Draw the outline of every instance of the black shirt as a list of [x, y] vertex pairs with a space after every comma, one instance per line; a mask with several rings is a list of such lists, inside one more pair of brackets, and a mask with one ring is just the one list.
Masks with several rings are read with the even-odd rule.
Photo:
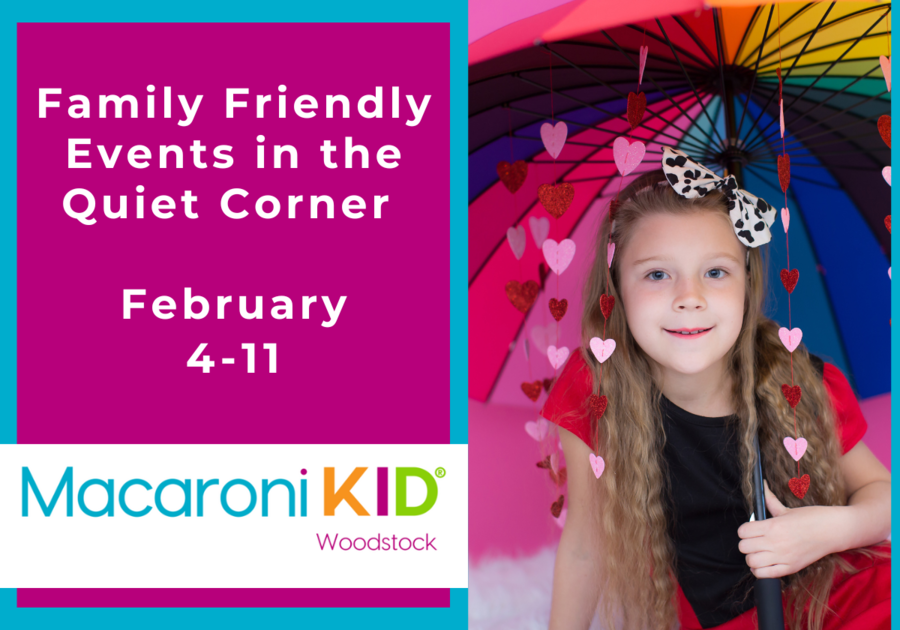
[[[755, 580], [738, 545], [740, 540], [736, 530], [750, 519], [741, 490], [741, 457], [736, 415], [714, 418], [695, 415], [675, 405], [662, 396], [663, 422], [666, 438], [664, 453], [671, 493], [666, 498], [669, 515], [669, 532], [675, 547], [675, 569], [679, 584], [703, 628], [710, 628], [724, 623], [755, 606], [755, 599], [752, 590]], [[811, 354], [812, 361], [819, 374], [823, 374], [823, 361]]]

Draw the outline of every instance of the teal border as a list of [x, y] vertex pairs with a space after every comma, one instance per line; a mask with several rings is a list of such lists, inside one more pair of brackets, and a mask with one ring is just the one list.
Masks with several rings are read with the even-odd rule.
[[[160, 0], [144, 3], [124, 3], [105, 0], [86, 0], [78, 3], [44, 0], [36, 4], [8, 2], [2, 12], [3, 37], [0, 41], [0, 70], [3, 78], [0, 105], [0, 138], [2, 142], [0, 181], [8, 202], [0, 216], [0, 288], [0, 362], [0, 444], [16, 444], [16, 194], [16, 23], [21, 22], [450, 22], [451, 49], [451, 106], [450, 327], [450, 443], [468, 443], [467, 392], [468, 375], [467, 256], [467, 56], [468, 8], [465, 0], [422, 2], [410, 0], [343, 0], [336, 2], [245, 1]], [[15, 589], [0, 589], [0, 627], [11, 630], [52, 628], [131, 629], [214, 627], [218, 628], [279, 627], [354, 628], [365, 627], [371, 630], [426, 627], [436, 630], [467, 628], [467, 589], [451, 589], [451, 607], [436, 609], [362, 608], [228, 609], [216, 608], [97, 609], [93, 608], [18, 609]]]

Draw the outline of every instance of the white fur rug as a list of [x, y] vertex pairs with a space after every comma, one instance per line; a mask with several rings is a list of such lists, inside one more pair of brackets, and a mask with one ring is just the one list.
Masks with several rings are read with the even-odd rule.
[[[469, 561], [468, 616], [468, 630], [547, 630], [549, 623], [556, 546], [546, 547], [532, 556], [515, 558], [505, 557], [483, 560], [476, 565]], [[590, 630], [603, 630], [596, 615]]]

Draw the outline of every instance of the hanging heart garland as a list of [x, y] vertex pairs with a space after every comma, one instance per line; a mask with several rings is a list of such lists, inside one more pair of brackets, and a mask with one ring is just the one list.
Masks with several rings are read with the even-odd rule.
[[561, 494], [556, 501], [551, 504], [551, 513], [556, 519], [560, 516], [565, 500], [565, 496]]
[[611, 339], [602, 339], [598, 337], [595, 337], [590, 340], [590, 347], [594, 355], [601, 364], [611, 356], [615, 350], [616, 346], [615, 340]]
[[522, 284], [514, 280], [507, 283], [505, 287], [506, 294], [511, 303], [522, 313], [527, 313], [537, 298], [540, 288], [537, 282], [533, 280], [529, 280]]
[[561, 242], [557, 243], [557, 241], [547, 238], [542, 245], [542, 250], [546, 262], [550, 269], [560, 275], [566, 270], [571, 263], [574, 257], [576, 249], [576, 245], [574, 241], [570, 239], [565, 239]]
[[891, 89], [891, 58], [882, 55], [879, 59], [881, 67], [886, 84], [887, 89], [890, 93]]
[[800, 438], [796, 440], [790, 437], [785, 437], [783, 442], [786, 449], [794, 461], [798, 461], [802, 458], [806, 451], [808, 446], [807, 440], [803, 438]]
[[536, 421], [530, 421], [525, 423], [525, 430], [532, 438], [539, 442], [543, 440], [548, 435], [549, 429], [549, 424], [547, 420], [541, 417]]
[[642, 82], [642, 79], [648, 56], [649, 47], [645, 45], [642, 45], [639, 50], [639, 87]]
[[642, 92], [637, 94], [630, 92], [627, 98], [627, 119], [632, 131], [640, 125], [646, 110], [646, 94]]
[[887, 166], [882, 169], [882, 174], [885, 180], [888, 184], [890, 187], [891, 183], [891, 166]]
[[779, 329], [779, 337], [785, 347], [792, 353], [799, 345], [802, 339], [803, 334], [801, 329], [796, 327], [790, 330], [783, 327]]
[[795, 269], [789, 270], [783, 268], [780, 272], [780, 277], [782, 282], [789, 294], [791, 294], [797, 285], [799, 278], [799, 270]]
[[550, 123], [544, 123], [540, 129], [540, 134], [545, 148], [549, 155], [555, 160], [559, 155], [565, 144], [567, 137], [567, 124], [561, 121], [553, 125]]
[[780, 115], [780, 128], [781, 138], [784, 139], [785, 124], [784, 120], [783, 99], [780, 99], [779, 103]]
[[548, 455], [542, 460], [536, 463], [536, 467], [543, 469], [549, 469], [550, 467], [550, 456]]
[[623, 177], [629, 174], [640, 164], [644, 157], [646, 149], [644, 144], [640, 141], [629, 143], [627, 138], [620, 136], [614, 141], [613, 146], [614, 161], [620, 173]]
[[560, 218], [568, 209], [574, 198], [574, 187], [569, 183], [564, 182], [558, 185], [546, 184], [541, 184], [538, 188], [538, 197], [542, 205], [547, 211], [550, 214], [556, 218]]
[[594, 473], [596, 478], [599, 479], [603, 473], [605, 468], [605, 462], [603, 458], [594, 454], [595, 453], [590, 453], [589, 458], [591, 467]]
[[616, 248], [615, 243], [609, 243], [607, 249], [608, 267], [611, 267], [612, 262]]
[[889, 148], [891, 147], [891, 117], [888, 115], [882, 115], [878, 120], [877, 126], [880, 136]]
[[534, 402], [536, 402], [540, 396], [542, 384], [540, 380], [532, 382], [524, 382], [520, 385], [522, 390], [528, 398]]
[[566, 315], [568, 303], [566, 299], [558, 300], [552, 297], [549, 301], [549, 309], [554, 319], [558, 322]]
[[526, 243], [526, 235], [524, 226], [520, 225], [516, 227], [510, 227], [507, 231], [507, 239], [511, 249], [516, 259], [520, 261], [524, 254]]
[[790, 156], [787, 154], [777, 156], [777, 166], [779, 181], [783, 192], [786, 193], [790, 182]]
[[511, 164], [506, 161], [502, 161], [497, 164], [497, 172], [501, 181], [508, 190], [514, 194], [519, 190], [526, 180], [527, 174], [527, 163], [521, 159]]
[[810, 478], [809, 474], [805, 474], [798, 479], [793, 477], [789, 481], [789, 486], [793, 494], [799, 499], [803, 499], [810, 486]]
[[601, 311], [606, 319], [608, 320], [610, 316], [615, 304], [615, 300], [614, 296], [603, 294], [599, 300]]
[[562, 529], [564, 528], [566, 520], [567, 514], [567, 508], [562, 508], [560, 515], [554, 522]]
[[536, 348], [541, 354], [546, 355], [546, 350], [551, 341], [551, 332], [550, 327], [545, 327], [538, 325], [536, 325], [531, 328], [530, 333], [531, 340]]
[[529, 218], [529, 225], [535, 244], [539, 250], [541, 249], [544, 242], [549, 237], [550, 225], [549, 218], [543, 217], [538, 218], [533, 216]]
[[546, 278], [550, 275], [550, 270], [545, 263], [541, 262], [539, 265], [538, 271], [540, 283], [540, 289], [542, 290], [544, 289]]
[[549, 393], [550, 390], [555, 381], [555, 377], [551, 377], [553, 378], [545, 378], [541, 381], [545, 391]]
[[781, 388], [784, 396], [793, 410], [799, 404], [801, 397], [801, 387], [798, 385], [790, 386], [786, 384], [782, 384]]
[[781, 213], [782, 222], [785, 230], [785, 234], [787, 234], [789, 226], [790, 218], [790, 211], [786, 208], [782, 208]]
[[599, 420], [604, 414], [608, 406], [608, 398], [604, 395], [599, 396], [595, 394], [592, 394], [589, 399], [589, 405], [593, 416]]
[[891, 232], [891, 215], [889, 215], [885, 217], [884, 221], [885, 225], [889, 232], [890, 234]]
[[[548, 471], [551, 479], [555, 485], [560, 486], [564, 485], [567, 480], [567, 468], [563, 467], [556, 473], [552, 470]], [[563, 509], [563, 514], [565, 511]]]
[[569, 355], [569, 349], [565, 347], [556, 348], [558, 347], [552, 345], [547, 348], [547, 357], [555, 371], [560, 368], [565, 362]]

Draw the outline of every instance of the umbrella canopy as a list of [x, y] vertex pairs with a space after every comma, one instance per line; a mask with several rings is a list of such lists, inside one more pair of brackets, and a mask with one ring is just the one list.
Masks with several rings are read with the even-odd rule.
[[[878, 117], [890, 113], [890, 98], [878, 57], [889, 54], [889, 3], [825, 2], [714, 8], [583, 32], [481, 61], [470, 67], [469, 270], [470, 396], [476, 400], [531, 406], [521, 389], [522, 382], [551, 377], [555, 373], [543, 353], [548, 345], [580, 347], [581, 289], [593, 255], [590, 245], [610, 199], [640, 173], [660, 168], [661, 145], [675, 146], [722, 176], [727, 168], [743, 187], [780, 209], [785, 204], [776, 169], [776, 156], [782, 153], [776, 68], [782, 65], [786, 152], [792, 157], [788, 205], [791, 211], [790, 266], [800, 270], [802, 280], [792, 295], [791, 325], [802, 326], [807, 348], [843, 369], [862, 399], [889, 391], [890, 235], [883, 221], [890, 212], [890, 188], [881, 175], [891, 155], [877, 128]], [[529, 230], [531, 219], [549, 219], [549, 238], [572, 238], [577, 247], [574, 261], [561, 277], [551, 273], [532, 309], [525, 315], [512, 306], [503, 288], [510, 281], [540, 280], [538, 265], [544, 260]], [[650, 48], [640, 90], [646, 93], [647, 112], [631, 137], [646, 143], [647, 155], [634, 172], [622, 179], [613, 161], [611, 142], [627, 133], [626, 96], [637, 91], [640, 45]], [[776, 274], [787, 266], [784, 231], [778, 220], [769, 247], [773, 287], [769, 315], [786, 326], [789, 303]], [[539, 184], [567, 181], [575, 187], [574, 202], [560, 219], [553, 219], [536, 199]], [[568, 141], [554, 162], [541, 143], [540, 126], [552, 117], [569, 125]], [[496, 167], [499, 161], [527, 160], [528, 177], [514, 196], [498, 179]], [[507, 228], [520, 225], [529, 233], [524, 255], [518, 261], [506, 241]], [[569, 313], [557, 324], [549, 314], [548, 300], [567, 298]], [[526, 359], [525, 338], [532, 350]], [[636, 12], [643, 3], [629, 3]]]

